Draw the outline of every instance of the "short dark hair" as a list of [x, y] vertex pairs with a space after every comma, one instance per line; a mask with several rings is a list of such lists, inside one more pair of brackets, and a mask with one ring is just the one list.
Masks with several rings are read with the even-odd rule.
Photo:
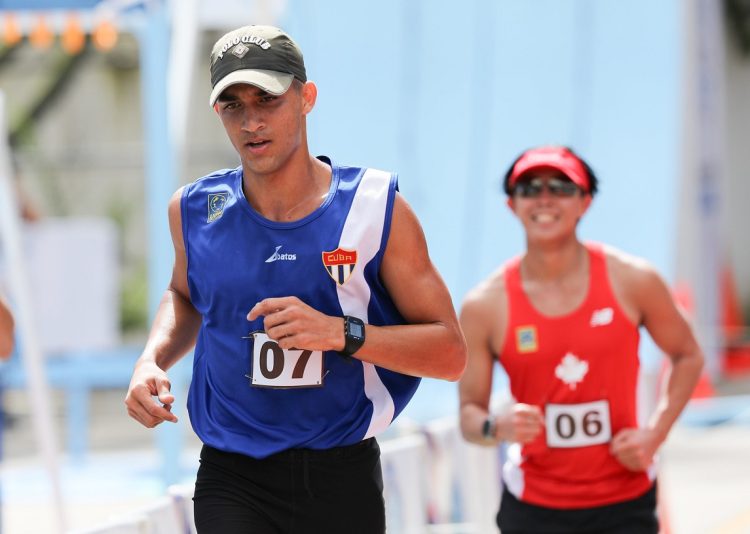
[[[567, 146], [561, 146], [581, 162], [586, 171], [589, 185], [589, 189], [588, 193], [593, 197], [598, 191], [598, 179], [595, 173], [589, 164], [578, 154], [571, 148]], [[510, 187], [510, 179], [513, 170], [517, 162], [528, 152], [535, 149], [533, 148], [529, 148], [520, 153], [513, 161], [505, 173], [502, 184], [503, 190], [508, 197], [512, 196], [513, 192]]]

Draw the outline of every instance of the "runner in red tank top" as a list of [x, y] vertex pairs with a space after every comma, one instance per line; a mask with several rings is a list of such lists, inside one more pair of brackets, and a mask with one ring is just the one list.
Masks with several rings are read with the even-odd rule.
[[[590, 167], [569, 148], [546, 145], [526, 151], [511, 165], [503, 183], [509, 206], [525, 228], [527, 251], [506, 263], [467, 295], [460, 317], [469, 348], [469, 363], [460, 384], [462, 433], [468, 441], [493, 446], [504, 440], [509, 443], [503, 473], [504, 491], [497, 523], [504, 534], [548, 532], [657, 533], [654, 455], [687, 402], [699, 376], [704, 359], [693, 333], [659, 274], [643, 260], [599, 244], [581, 243], [576, 233], [577, 223], [587, 210], [597, 189], [597, 180]], [[638, 427], [636, 394], [639, 366], [639, 326], [643, 326], [672, 363], [672, 373], [655, 412], [645, 426]], [[508, 375], [513, 403], [504, 413], [491, 414], [489, 408], [494, 361], [498, 360]]]

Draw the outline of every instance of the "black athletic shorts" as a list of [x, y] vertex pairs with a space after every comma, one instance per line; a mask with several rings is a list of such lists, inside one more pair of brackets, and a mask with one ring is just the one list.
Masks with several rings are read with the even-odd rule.
[[500, 509], [497, 515], [497, 524], [503, 534], [658, 534], [659, 525], [656, 513], [656, 482], [650, 490], [641, 496], [634, 499], [610, 505], [581, 509], [554, 509], [530, 504], [520, 501], [505, 488], [502, 495]]
[[194, 496], [194, 515], [198, 534], [383, 534], [385, 530], [385, 510], [379, 445], [373, 437], [355, 445], [324, 450], [293, 449], [259, 460], [244, 455], [224, 452], [207, 446], [202, 448]]

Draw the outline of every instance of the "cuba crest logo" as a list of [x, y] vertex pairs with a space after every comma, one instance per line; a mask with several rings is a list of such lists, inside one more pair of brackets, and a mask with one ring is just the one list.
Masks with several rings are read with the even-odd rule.
[[349, 279], [356, 266], [357, 258], [357, 251], [347, 250], [340, 247], [332, 251], [322, 253], [322, 261], [328, 273], [335, 282], [339, 285], [344, 285]]
[[516, 337], [516, 348], [519, 353], [525, 353], [536, 352], [538, 349], [538, 339], [537, 330], [534, 325], [518, 326], [515, 331]]
[[220, 218], [223, 214], [225, 206], [227, 201], [228, 195], [227, 193], [210, 193], [207, 198], [208, 208], [208, 214], [207, 223], [213, 222]]

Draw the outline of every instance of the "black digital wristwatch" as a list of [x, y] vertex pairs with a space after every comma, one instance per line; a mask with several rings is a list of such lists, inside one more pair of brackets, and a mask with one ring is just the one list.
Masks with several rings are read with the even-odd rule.
[[363, 344], [365, 340], [365, 324], [361, 319], [351, 316], [344, 316], [344, 325], [345, 345], [342, 354], [350, 356], [356, 352]]
[[488, 415], [484, 421], [482, 425], [482, 435], [485, 440], [493, 441], [495, 440], [496, 426], [496, 421], [494, 416]]

